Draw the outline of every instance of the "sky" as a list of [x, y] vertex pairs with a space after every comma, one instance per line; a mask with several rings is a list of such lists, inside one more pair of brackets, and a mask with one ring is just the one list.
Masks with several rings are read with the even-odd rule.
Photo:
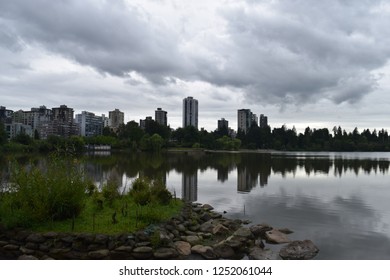
[[199, 126], [211, 131], [217, 128], [217, 119], [226, 118], [231, 128], [237, 129], [237, 110], [245, 108], [258, 115], [267, 115], [269, 124], [272, 128], [284, 125], [302, 132], [306, 127], [317, 128], [340, 126], [350, 132], [356, 127], [361, 131], [365, 129], [390, 129], [390, 62], [390, 5], [387, 1], [367, 0], [329, 0], [325, 1], [305, 0], [218, 0], [211, 1], [169, 0], [56, 0], [0, 0], [0, 105], [12, 110], [26, 110], [43, 105], [50, 108], [65, 104], [77, 113], [88, 111], [100, 115], [117, 108], [125, 113], [125, 121], [143, 119], [147, 116], [154, 116], [154, 111], [159, 107], [168, 112], [168, 122], [173, 129], [182, 126], [182, 99], [191, 95], [199, 101]]

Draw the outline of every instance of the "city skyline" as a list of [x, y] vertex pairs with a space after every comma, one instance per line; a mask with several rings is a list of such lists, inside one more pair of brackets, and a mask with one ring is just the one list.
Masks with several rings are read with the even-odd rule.
[[0, 104], [6, 108], [28, 110], [33, 106], [46, 105], [48, 109], [65, 103], [77, 112], [90, 111], [100, 116], [113, 108], [118, 108], [125, 113], [125, 122], [143, 119], [147, 116], [153, 116], [157, 107], [169, 112], [169, 123], [172, 128], [182, 127], [181, 100], [190, 95], [199, 101], [199, 128], [214, 130], [218, 119], [225, 118], [233, 129], [237, 128], [237, 109], [248, 108], [256, 115], [264, 114], [270, 118], [269, 122], [272, 127], [288, 126], [302, 132], [306, 127], [317, 128], [340, 126], [349, 131], [356, 127], [360, 129], [389, 129], [390, 53], [388, 32], [390, 5], [379, 1], [345, 3], [335, 0], [314, 3], [303, 0], [295, 1], [166, 1], [162, 2], [141, 0], [127, 1], [69, 1], [63, 2], [39, 0], [32, 3], [16, 0], [0, 2]]

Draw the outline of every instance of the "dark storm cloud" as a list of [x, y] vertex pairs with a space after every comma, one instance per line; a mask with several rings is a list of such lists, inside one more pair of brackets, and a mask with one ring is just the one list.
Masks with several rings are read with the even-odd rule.
[[[371, 11], [375, 6], [376, 1], [361, 1], [356, 2], [338, 1], [276, 1], [262, 7], [254, 5], [257, 9], [244, 8], [242, 7], [224, 10], [222, 15], [226, 18], [228, 32], [235, 43], [229, 63], [230, 69], [227, 73], [235, 78], [237, 82], [231, 85], [244, 86], [249, 99], [260, 102], [281, 103], [288, 102], [299, 103], [326, 98], [338, 103], [346, 101], [352, 103], [357, 101], [377, 87], [378, 78], [370, 72], [384, 66], [388, 60], [390, 52], [386, 26], [390, 25], [389, 18]], [[229, 83], [229, 78], [222, 82]]]
[[157, 81], [170, 72], [181, 67], [178, 63], [178, 56], [175, 33], [166, 27], [153, 24], [151, 18], [140, 9], [126, 7], [122, 1], [52, 1], [48, 0], [28, 1], [15, 0], [17, 1], [1, 1], [0, 15], [10, 21], [24, 39], [30, 43], [40, 45], [49, 50], [73, 59], [82, 64], [89, 65], [100, 71], [120, 76], [129, 71], [137, 71], [151, 79]]
[[[381, 1], [308, 1], [299, 0], [228, 2], [221, 6], [214, 15], [224, 22], [226, 26], [195, 27], [194, 22], [201, 21], [196, 14], [183, 20], [177, 20], [184, 17], [179, 9], [165, 18], [145, 8], [127, 5], [121, 1], [82, 1], [70, 0], [56, 1], [44, 0], [28, 1], [16, 0], [10, 1], [0, 0], [0, 46], [16, 51], [20, 50], [24, 43], [40, 47], [94, 68], [100, 72], [125, 77], [134, 71], [156, 85], [172, 84], [177, 78], [186, 81], [203, 81], [220, 88], [225, 87], [245, 93], [248, 103], [273, 104], [293, 104], [314, 103], [321, 99], [327, 99], [337, 103], [354, 103], [377, 88], [381, 78], [372, 73], [386, 64], [390, 55], [389, 38], [390, 17], [379, 8]], [[139, 80], [128, 80], [129, 86], [138, 86]]]

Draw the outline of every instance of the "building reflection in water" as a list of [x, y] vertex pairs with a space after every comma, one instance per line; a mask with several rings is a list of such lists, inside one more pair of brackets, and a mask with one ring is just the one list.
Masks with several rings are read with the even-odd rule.
[[186, 201], [192, 202], [197, 201], [198, 197], [198, 176], [197, 171], [194, 173], [190, 174], [182, 173], [182, 198]]
[[[256, 187], [258, 183], [258, 178], [257, 174], [251, 174], [248, 170], [248, 169], [244, 167], [242, 168], [241, 167], [237, 168], [237, 170], [238, 174], [237, 179], [237, 191], [240, 192], [250, 192], [252, 188]], [[251, 176], [254, 175], [256, 176]]]

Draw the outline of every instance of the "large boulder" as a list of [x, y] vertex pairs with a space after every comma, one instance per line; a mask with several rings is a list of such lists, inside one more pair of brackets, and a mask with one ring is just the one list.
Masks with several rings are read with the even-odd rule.
[[180, 255], [187, 256], [191, 254], [191, 247], [190, 243], [183, 241], [178, 241], [174, 243], [174, 246], [177, 251]]
[[216, 255], [220, 258], [225, 259], [234, 259], [235, 257], [235, 253], [234, 249], [230, 246], [223, 242], [218, 244], [214, 247], [214, 251]]
[[272, 230], [266, 232], [265, 235], [265, 239], [270, 243], [276, 244], [289, 243], [290, 241], [287, 236], [287, 235], [283, 233], [276, 229], [272, 229]]
[[306, 260], [314, 258], [317, 254], [318, 254], [319, 250], [312, 241], [308, 240], [303, 240], [305, 241], [294, 241], [289, 244], [281, 249], [279, 253], [279, 254], [282, 259], [299, 260]]
[[206, 259], [216, 259], [217, 257], [217, 256], [214, 251], [212, 247], [208, 246], [198, 245], [196, 245], [191, 248], [191, 252], [199, 254], [205, 258]]
[[272, 230], [272, 227], [266, 224], [257, 224], [259, 225], [254, 225], [250, 227], [251, 232], [252, 232], [255, 237], [259, 237], [265, 239], [265, 233], [268, 231]]

